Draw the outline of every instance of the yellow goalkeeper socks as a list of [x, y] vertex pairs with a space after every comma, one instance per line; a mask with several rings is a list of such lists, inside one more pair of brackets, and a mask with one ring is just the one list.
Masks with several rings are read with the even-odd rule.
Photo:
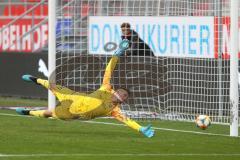
[[47, 110], [37, 110], [35, 111], [30, 111], [29, 114], [33, 116], [40, 117], [45, 117], [44, 114], [44, 112]]

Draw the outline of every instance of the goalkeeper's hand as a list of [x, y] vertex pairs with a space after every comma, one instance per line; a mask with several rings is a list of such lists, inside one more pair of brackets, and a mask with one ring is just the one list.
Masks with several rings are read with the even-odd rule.
[[149, 126], [143, 127], [140, 128], [140, 132], [144, 135], [149, 138], [153, 137], [154, 133], [154, 131], [151, 126], [152, 125], [147, 125]]
[[125, 39], [121, 41], [119, 45], [119, 47], [115, 52], [113, 55], [117, 56], [121, 56], [124, 52], [125, 51], [129, 48], [129, 40]]

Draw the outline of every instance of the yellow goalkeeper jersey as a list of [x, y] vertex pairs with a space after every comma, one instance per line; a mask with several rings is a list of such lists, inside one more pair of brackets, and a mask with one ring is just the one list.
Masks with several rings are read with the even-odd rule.
[[80, 93], [58, 85], [53, 85], [49, 83], [49, 81], [41, 79], [37, 79], [37, 83], [51, 90], [55, 96], [59, 99], [60, 103], [52, 112], [53, 113], [53, 117], [66, 120], [74, 119], [78, 118], [87, 119], [92, 119], [96, 117], [107, 116], [111, 116], [120, 121], [124, 123], [130, 127], [138, 131], [141, 126], [134, 121], [126, 117], [122, 114], [118, 104], [117, 105], [112, 103], [112, 96], [115, 91], [112, 88], [110, 82], [112, 74], [118, 60], [118, 56], [113, 56], [107, 66], [105, 72], [102, 85], [99, 89], [94, 92], [90, 94]]
[[102, 85], [99, 89], [94, 92], [90, 94], [85, 94], [76, 96], [72, 96], [73, 102], [69, 109], [70, 113], [74, 114], [75, 115], [79, 115], [80, 118], [87, 119], [92, 119], [96, 117], [107, 116], [112, 116], [116, 119], [126, 124], [130, 127], [134, 129], [139, 131], [139, 130], [141, 126], [134, 121], [124, 116], [121, 112], [119, 105], [116, 105], [112, 104], [112, 100], [111, 99], [114, 92], [115, 92], [110, 84], [112, 73], [116, 65], [118, 60], [118, 56], [113, 56], [107, 66], [105, 72]]
[[113, 92], [115, 92], [111, 89], [108, 89], [104, 86], [101, 87], [101, 88], [94, 92], [93, 93], [82, 96], [76, 96], [74, 102], [69, 109], [69, 111], [73, 114], [74, 114], [80, 115], [81, 118], [88, 119], [92, 119], [96, 117], [104, 116], [109, 115], [113, 108], [118, 106], [113, 106], [111, 102], [111, 97]]

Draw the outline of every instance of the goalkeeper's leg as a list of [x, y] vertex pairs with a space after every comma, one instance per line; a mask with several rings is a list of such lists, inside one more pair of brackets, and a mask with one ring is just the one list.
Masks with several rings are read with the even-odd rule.
[[29, 75], [24, 75], [23, 74], [22, 79], [28, 82], [33, 82], [39, 85], [41, 85], [47, 89], [50, 89], [57, 98], [60, 101], [68, 99], [69, 95], [71, 95], [75, 93], [76, 92], [72, 90], [62, 86], [54, 84], [49, 83], [49, 81], [47, 80], [42, 79]]
[[[50, 117], [62, 119], [68, 120], [66, 119], [73, 119], [78, 118], [78, 115], [74, 115], [69, 112], [69, 108], [75, 99], [73, 96], [76, 92], [72, 90], [62, 86], [54, 84], [50, 84], [48, 80], [41, 79], [30, 75], [25, 75], [21, 77], [23, 78], [22, 79], [29, 82], [33, 82], [39, 85], [41, 85], [47, 89], [50, 89], [60, 102], [55, 108], [53, 111], [44, 110], [40, 110], [32, 111], [27, 109], [21, 108], [20, 108], [16, 110], [19, 114], [26, 115], [30, 115], [40, 117]], [[77, 93], [77, 95], [83, 95], [83, 93]]]
[[18, 114], [23, 115], [29, 115], [39, 117], [46, 117], [44, 118], [52, 117], [52, 112], [47, 110], [31, 110], [27, 108], [17, 108], [16, 111]]
[[16, 111], [18, 114], [23, 115], [28, 115], [38, 117], [43, 117], [47, 118], [52, 117], [57, 119], [68, 120], [75, 119], [79, 117], [78, 115], [75, 115], [69, 112], [69, 109], [72, 103], [70, 100], [65, 100], [67, 101], [63, 101], [57, 105], [53, 111], [43, 110], [31, 110], [27, 108], [17, 108]]

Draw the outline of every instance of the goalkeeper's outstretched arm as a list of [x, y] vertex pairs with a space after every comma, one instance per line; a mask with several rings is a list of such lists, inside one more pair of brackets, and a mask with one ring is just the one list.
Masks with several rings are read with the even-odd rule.
[[131, 128], [139, 132], [140, 132], [147, 137], [150, 138], [154, 135], [154, 131], [151, 127], [150, 125], [146, 127], [144, 127], [140, 125], [136, 122], [127, 117], [122, 114], [120, 109], [119, 107], [115, 107], [111, 113], [112, 116], [119, 121], [124, 123]]
[[119, 57], [120, 56], [128, 49], [129, 45], [129, 41], [126, 39], [120, 42], [122, 43], [119, 44], [119, 48], [117, 49], [113, 55], [113, 56], [109, 62], [105, 70], [104, 77], [103, 76], [103, 81], [102, 85], [106, 86], [110, 86], [110, 82], [112, 74], [115, 68], [118, 61]]
[[118, 61], [118, 56], [113, 56], [109, 62], [105, 70], [104, 77], [103, 76], [103, 81], [102, 85], [105, 86], [109, 86], [110, 84], [111, 77], [116, 65]]
[[[125, 89], [122, 88], [117, 90], [113, 93], [112, 102], [115, 106], [111, 113], [112, 116], [116, 119], [124, 123], [128, 126], [144, 134], [145, 136], [150, 138], [151, 137], [154, 135], [154, 130], [150, 127], [152, 126], [144, 127], [143, 127], [136, 122], [127, 117], [124, 116], [121, 112], [117, 104], [121, 104], [122, 103], [128, 98], [129, 92]], [[104, 88], [111, 88], [110, 82], [112, 74], [116, 66], [119, 56], [120, 56], [128, 49], [129, 45], [129, 41], [126, 39], [124, 39], [119, 45], [119, 47], [115, 52], [113, 56], [107, 66], [105, 70], [105, 72], [102, 85], [106, 87]]]

